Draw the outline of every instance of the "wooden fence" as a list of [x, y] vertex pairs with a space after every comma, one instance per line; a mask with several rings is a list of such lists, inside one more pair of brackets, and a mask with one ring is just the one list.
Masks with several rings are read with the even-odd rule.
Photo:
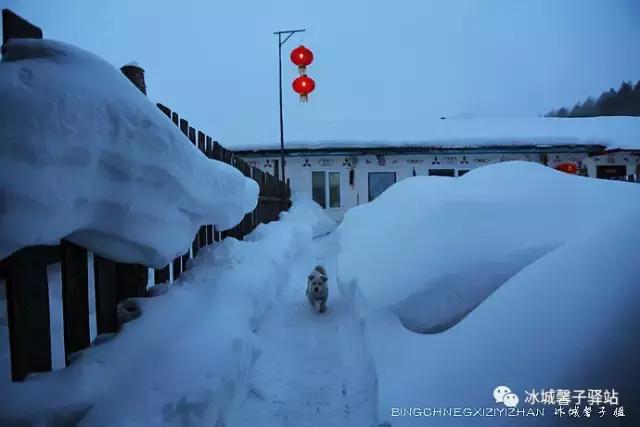
[[[280, 212], [290, 207], [290, 183], [280, 181], [275, 177], [250, 166], [209, 136], [189, 125], [188, 121], [162, 104], [156, 105], [185, 135], [185, 143], [191, 143], [207, 157], [227, 163], [259, 183], [260, 190], [257, 208], [232, 229], [224, 231], [217, 230], [211, 225], [202, 226], [194, 238], [190, 250], [163, 268], [154, 270], [152, 281], [148, 276], [148, 267], [141, 265], [120, 263], [94, 255], [92, 272], [87, 250], [64, 239], [56, 246], [33, 246], [24, 248], [0, 261], [0, 278], [6, 279], [6, 289], [12, 381], [22, 381], [30, 373], [52, 370], [47, 266], [59, 262], [61, 267], [65, 363], [71, 363], [71, 354], [90, 347], [89, 288], [89, 276], [94, 276], [97, 334], [114, 333], [119, 330], [118, 304], [131, 297], [146, 297], [149, 281], [157, 284], [174, 282], [185, 270], [189, 259], [197, 255], [201, 248], [227, 237], [243, 238], [259, 224], [277, 220]], [[2, 13], [3, 21], [3, 41], [12, 38], [42, 38], [42, 30], [5, 9]], [[135, 72], [142, 70], [127, 65], [121, 70], [144, 94], [146, 88]]]

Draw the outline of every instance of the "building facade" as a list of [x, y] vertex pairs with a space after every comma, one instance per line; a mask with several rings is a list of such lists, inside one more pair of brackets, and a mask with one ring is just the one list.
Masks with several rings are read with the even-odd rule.
[[[290, 149], [285, 151], [286, 175], [290, 180], [293, 193], [307, 193], [324, 208], [333, 219], [340, 221], [349, 208], [371, 201], [394, 183], [409, 177], [421, 175], [460, 177], [472, 169], [494, 163], [516, 160], [537, 162], [555, 168], [561, 168], [567, 164], [575, 166], [576, 173], [595, 178], [637, 181], [640, 167], [640, 151], [622, 150], [607, 151], [603, 145], [557, 145], [553, 146], [500, 146], [476, 148], [437, 149], [430, 147], [350, 147]], [[251, 165], [265, 171], [278, 175], [280, 170], [280, 152], [275, 150], [249, 150], [236, 153]]]

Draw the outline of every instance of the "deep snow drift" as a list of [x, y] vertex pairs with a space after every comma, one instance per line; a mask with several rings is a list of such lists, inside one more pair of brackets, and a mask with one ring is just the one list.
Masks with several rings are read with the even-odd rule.
[[[640, 329], [637, 244], [640, 239], [640, 185], [575, 177], [533, 164], [513, 162], [479, 168], [461, 178], [417, 177], [396, 184], [370, 204], [349, 211], [338, 229], [342, 251], [339, 257], [339, 280], [352, 284], [361, 297], [359, 308], [367, 320], [367, 340], [373, 352], [379, 384], [379, 419], [398, 427], [430, 422], [439, 425], [565, 425], [567, 414], [563, 419], [553, 413], [559, 405], [527, 404], [525, 391], [548, 389], [615, 389], [630, 422], [640, 407], [638, 356], [640, 349]], [[518, 408], [546, 408], [544, 418], [494, 418], [440, 417], [422, 418], [394, 416], [393, 408], [499, 408], [491, 395], [495, 387], [505, 384], [520, 397]], [[614, 406], [606, 405], [606, 421], [607, 425], [620, 421], [613, 417]]]
[[435, 177], [416, 177], [404, 180], [391, 187], [373, 202], [351, 209], [338, 229], [341, 237], [341, 253], [339, 259], [339, 275], [344, 282], [356, 278], [365, 297], [374, 306], [392, 307], [404, 324], [411, 329], [420, 332], [437, 332], [453, 325], [511, 276], [536, 259], [572, 239], [589, 232], [599, 225], [622, 216], [631, 209], [640, 209], [640, 186], [631, 184], [572, 176], [537, 164], [525, 162], [507, 162], [473, 170], [461, 178]]
[[[0, 425], [16, 425], [23, 421], [35, 425], [76, 424], [90, 426], [139, 425], [149, 426], [226, 425], [235, 408], [245, 401], [253, 386], [249, 381], [262, 351], [260, 341], [256, 339], [290, 275], [291, 267], [301, 253], [311, 246], [313, 225], [325, 221], [312, 215], [325, 215], [319, 207], [315, 209], [302, 203], [300, 213], [295, 204], [282, 220], [259, 226], [243, 242], [230, 237], [201, 251], [190, 267], [166, 293], [154, 298], [137, 299], [142, 308], [142, 317], [125, 324], [114, 338], [84, 351], [68, 368], [50, 373], [29, 376], [24, 383], [0, 383]], [[299, 284], [300, 301], [304, 301], [304, 282], [307, 267], [305, 263], [299, 271], [306, 271], [294, 281]], [[309, 264], [316, 261], [305, 253], [304, 258]], [[364, 340], [362, 328], [359, 336]], [[332, 328], [326, 330], [331, 336]]]
[[0, 259], [23, 246], [55, 243], [63, 237], [116, 261], [135, 262], [160, 268], [177, 255], [186, 251], [199, 226], [212, 223], [222, 230], [230, 228], [242, 220], [244, 214], [253, 210], [257, 201], [258, 185], [231, 166], [205, 158], [167, 118], [114, 67], [95, 55], [64, 43], [47, 40], [12, 40], [5, 44], [6, 52], [0, 63], [0, 228]]
[[[626, 415], [618, 419], [613, 415], [616, 405], [593, 405], [593, 425], [636, 425], [640, 403], [638, 360], [640, 345], [638, 306], [640, 302], [640, 264], [637, 257], [637, 243], [640, 238], [640, 210], [576, 238], [531, 264], [508, 281], [457, 325], [442, 333], [425, 335], [408, 332], [389, 312], [370, 313], [367, 328], [369, 344], [373, 350], [379, 382], [379, 417], [396, 427], [416, 425], [425, 419], [392, 416], [392, 407], [499, 407], [492, 398], [493, 388], [505, 384], [520, 397], [518, 408], [545, 408], [544, 418], [466, 418], [440, 417], [430, 420], [440, 426], [457, 425], [545, 426], [582, 425], [587, 399], [580, 406], [579, 419], [568, 419], [567, 411], [575, 405], [575, 398], [564, 409], [565, 415], [561, 418], [553, 412], [559, 404], [526, 403], [526, 392], [549, 390], [576, 390], [599, 389], [615, 390]], [[606, 414], [600, 419], [599, 406], [605, 406]]]

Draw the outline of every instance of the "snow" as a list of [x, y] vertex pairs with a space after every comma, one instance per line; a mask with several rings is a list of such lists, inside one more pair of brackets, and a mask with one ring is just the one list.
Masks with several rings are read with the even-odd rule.
[[[556, 118], [521, 118], [424, 119], [420, 125], [389, 121], [333, 122], [317, 128], [323, 130], [312, 139], [286, 141], [285, 148], [290, 149], [329, 149], [352, 148], [410, 147], [455, 148], [492, 147], [533, 145], [538, 146], [561, 145], [602, 145], [608, 148], [640, 149], [640, 118], [636, 117]], [[227, 148], [242, 151], [265, 150], [279, 150], [279, 141], [266, 141], [262, 143], [246, 144], [235, 142]]]
[[[640, 350], [640, 338], [637, 333], [640, 321], [637, 311], [640, 294], [637, 279], [640, 275], [640, 266], [637, 261], [637, 242], [640, 237], [640, 211], [634, 211], [625, 218], [602, 224], [535, 261], [514, 276], [454, 328], [440, 334], [422, 335], [409, 332], [388, 312], [379, 311], [370, 315], [367, 325], [368, 341], [373, 351], [379, 382], [379, 416], [397, 427], [416, 425], [416, 419], [391, 416], [391, 407], [494, 407], [491, 391], [499, 385], [507, 385], [520, 396], [520, 408], [545, 406], [524, 404], [525, 391], [545, 389], [614, 389], [619, 395], [619, 404], [624, 407], [630, 422], [636, 416], [640, 401], [637, 385], [640, 379], [637, 367], [637, 355]], [[465, 419], [466, 425], [542, 425], [548, 426], [566, 425], [567, 421], [554, 415], [552, 405], [547, 405], [544, 419], [528, 419], [488, 418]], [[459, 425], [454, 418], [439, 418], [438, 425]], [[606, 425], [616, 421], [612, 414], [613, 407], [607, 405]]]
[[[118, 425], [173, 426], [180, 425], [275, 426], [414, 426], [430, 421], [436, 425], [565, 425], [549, 405], [543, 418], [425, 418], [393, 417], [392, 408], [460, 407], [495, 408], [492, 392], [499, 385], [509, 386], [520, 398], [519, 408], [528, 408], [524, 391], [547, 389], [615, 389], [628, 414], [639, 408], [637, 355], [640, 348], [637, 243], [640, 239], [640, 186], [626, 182], [598, 180], [569, 175], [529, 162], [506, 162], [473, 170], [460, 178], [414, 177], [395, 184], [372, 202], [350, 210], [338, 228], [308, 196], [297, 193], [292, 208], [273, 222], [259, 226], [241, 242], [230, 237], [199, 252], [180, 279], [155, 297], [135, 299], [143, 314], [111, 337], [99, 336], [96, 345], [77, 355], [67, 369], [29, 376], [24, 383], [0, 383], [0, 424], [107, 426]], [[307, 276], [315, 264], [325, 265], [329, 278], [330, 296], [326, 314], [314, 313], [304, 296]]]
[[374, 307], [391, 307], [407, 327], [418, 332], [438, 332], [456, 323], [499, 286], [527, 265], [570, 240], [591, 231], [597, 224], [620, 217], [632, 209], [640, 209], [640, 185], [573, 176], [531, 162], [506, 162], [475, 169], [460, 178], [421, 176], [405, 179], [394, 185], [372, 202], [349, 210], [339, 228], [341, 252], [339, 260], [339, 276], [344, 281], [357, 280], [366, 299]]
[[[102, 343], [82, 352], [67, 369], [46, 374], [30, 375], [24, 383], [0, 383], [0, 424], [60, 425], [64, 423], [83, 426], [141, 425], [149, 426], [200, 425], [254, 426], [257, 418], [263, 426], [280, 426], [287, 416], [295, 426], [318, 425], [319, 419], [332, 419], [331, 425], [374, 425], [376, 401], [375, 375], [364, 337], [364, 324], [337, 289], [327, 311], [333, 317], [320, 317], [309, 309], [304, 293], [308, 273], [317, 262], [330, 266], [332, 283], [335, 287], [335, 237], [312, 238], [314, 224], [326, 222], [323, 211], [304, 201], [294, 205], [281, 220], [260, 226], [243, 241], [228, 238], [202, 250], [179, 280], [159, 297], [135, 299], [141, 308], [142, 316], [123, 325], [121, 331], [110, 339], [100, 336]], [[249, 424], [242, 423], [247, 415], [254, 416]], [[288, 325], [287, 334], [283, 334], [283, 324]]]
[[[398, 182], [370, 204], [349, 210], [337, 231], [339, 235], [338, 281], [354, 289], [356, 309], [366, 320], [367, 341], [373, 355], [379, 385], [378, 420], [389, 422], [395, 427], [416, 425], [421, 419], [392, 416], [392, 408], [495, 407], [492, 392], [498, 385], [507, 385], [520, 396], [520, 408], [531, 407], [524, 403], [525, 390], [608, 388], [619, 392], [621, 404], [629, 411], [640, 407], [636, 355], [640, 349], [638, 305], [640, 298], [637, 242], [640, 237], [640, 187], [634, 184], [577, 177], [525, 162], [509, 162], [476, 169], [461, 178], [417, 177]], [[565, 423], [553, 414], [553, 406], [547, 406], [544, 420], [501, 418], [472, 419], [438, 418], [437, 425], [552, 425]]]
[[311, 223], [312, 233], [312, 237], [319, 237], [331, 233], [337, 226], [336, 222], [324, 214], [323, 208], [318, 204], [312, 200], [311, 195], [304, 193], [292, 195], [292, 199], [295, 209], [280, 214], [281, 219], [285, 218], [291, 221]]
[[[366, 341], [363, 319], [353, 307], [353, 299], [338, 286], [336, 278], [336, 235], [317, 238], [291, 265], [290, 281], [283, 287], [276, 305], [266, 318], [256, 337], [262, 351], [249, 380], [250, 388], [246, 400], [231, 413], [228, 425], [235, 427], [258, 425], [265, 427], [293, 426], [300, 427], [324, 426], [347, 427], [352, 426], [377, 427], [377, 380], [371, 352]], [[319, 314], [311, 308], [305, 296], [306, 279], [316, 264], [325, 265], [329, 276], [330, 295], [325, 314]]]
[[231, 228], [257, 205], [258, 185], [229, 165], [207, 158], [185, 139], [178, 129], [114, 67], [100, 58], [73, 46], [50, 40], [10, 40], [5, 45], [6, 52], [0, 63], [0, 167], [0, 259], [27, 245], [56, 243], [62, 237], [115, 261], [137, 263], [159, 268], [186, 250], [200, 225], [213, 224], [220, 230]]

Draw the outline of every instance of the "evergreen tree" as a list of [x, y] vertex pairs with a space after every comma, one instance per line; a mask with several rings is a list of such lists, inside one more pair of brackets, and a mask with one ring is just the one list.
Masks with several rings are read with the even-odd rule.
[[608, 116], [640, 116], [640, 81], [637, 81], [635, 85], [630, 81], [622, 83], [620, 87], [617, 91], [612, 88], [605, 92], [601, 93], [597, 100], [589, 96], [583, 103], [578, 102], [574, 107], [569, 110], [565, 107], [556, 110], [552, 110], [545, 115], [545, 117], [585, 117]]

